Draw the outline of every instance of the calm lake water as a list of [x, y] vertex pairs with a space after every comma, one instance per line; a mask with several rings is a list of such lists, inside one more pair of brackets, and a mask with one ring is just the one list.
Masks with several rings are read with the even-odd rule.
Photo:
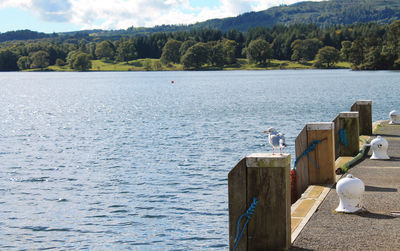
[[281, 71], [167, 72], [82, 73], [0, 73], [0, 202], [0, 249], [48, 249], [77, 250], [81, 249], [184, 250], [213, 249], [218, 250], [228, 249], [228, 221], [227, 174], [240, 159], [253, 152], [270, 151], [264, 130], [272, 126], [285, 133], [288, 147], [285, 151], [293, 155], [295, 138], [307, 122], [330, 121], [341, 111], [347, 111], [357, 99], [373, 99], [373, 120], [387, 119], [389, 111], [400, 108], [400, 72], [354, 72], [346, 70], [287, 70]]

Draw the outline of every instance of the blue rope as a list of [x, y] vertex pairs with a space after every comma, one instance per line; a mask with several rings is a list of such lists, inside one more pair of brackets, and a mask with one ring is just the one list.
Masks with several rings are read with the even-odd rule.
[[318, 170], [319, 168], [315, 163], [311, 157], [309, 153], [307, 153], [309, 158], [310, 158], [311, 161]]
[[340, 128], [339, 133], [340, 142], [346, 147], [348, 146], [348, 140], [347, 136], [346, 131], [345, 129], [341, 129]]
[[[240, 216], [237, 222], [236, 236], [234, 242], [235, 244], [233, 250], [234, 251], [237, 247], [241, 238], [248, 223], [255, 211], [255, 209], [258, 203], [258, 199], [255, 197], [254, 197], [250, 207], [249, 207], [245, 213]], [[247, 219], [241, 231], [240, 230], [240, 223], [243, 217], [246, 217]], [[240, 235], [239, 233], [240, 231]]]
[[296, 169], [296, 165], [300, 159], [306, 155], [308, 155], [308, 156], [316, 168], [319, 168], [315, 163], [311, 157], [309, 153], [309, 152], [314, 151], [317, 145], [318, 144], [322, 143], [322, 140], [313, 140], [309, 146], [307, 148], [295, 161], [294, 165], [294, 169]]

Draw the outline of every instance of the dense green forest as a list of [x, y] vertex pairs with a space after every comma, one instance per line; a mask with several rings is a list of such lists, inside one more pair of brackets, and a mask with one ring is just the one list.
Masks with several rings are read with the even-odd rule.
[[[154, 33], [146, 36], [124, 37], [114, 40], [98, 38], [84, 34], [69, 36], [52, 36], [31, 40], [20, 40], [8, 41], [0, 43], [0, 71], [10, 71], [34, 69], [44, 70], [53, 65], [61, 66], [65, 69], [71, 69], [81, 71], [91, 70], [93, 60], [100, 60], [111, 63], [121, 62], [128, 65], [134, 60], [147, 58], [160, 59], [157, 63], [167, 67], [180, 63], [184, 69], [192, 70], [207, 69], [221, 69], [227, 66], [233, 66], [238, 63], [238, 59], [247, 58], [251, 64], [268, 65], [272, 59], [306, 63], [312, 61], [314, 68], [333, 68], [338, 61], [351, 62], [353, 69], [373, 70], [384, 69], [400, 69], [400, 19], [389, 25], [381, 25], [373, 23], [350, 25], [336, 25], [323, 28], [313, 24], [276, 25], [272, 27], [262, 27], [252, 28], [245, 32], [234, 30], [226, 32], [216, 29], [199, 29], [188, 31], [164, 32]], [[157, 65], [153, 69], [161, 69]]]

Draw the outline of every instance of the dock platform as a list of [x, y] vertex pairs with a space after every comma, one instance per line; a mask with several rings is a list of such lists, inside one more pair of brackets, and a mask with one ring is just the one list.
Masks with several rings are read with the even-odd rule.
[[[391, 160], [370, 160], [371, 151], [367, 154], [366, 158], [347, 172], [362, 180], [365, 185], [365, 192], [362, 198], [362, 204], [366, 211], [358, 214], [341, 214], [334, 211], [340, 202], [334, 186], [332, 188], [315, 186], [308, 191], [309, 195], [294, 206], [298, 209], [296, 214], [292, 207], [292, 245], [291, 250], [400, 250], [400, 125], [389, 125], [387, 121], [379, 124], [374, 131], [374, 136], [380, 135], [389, 141], [388, 154]], [[318, 203], [307, 202], [313, 200]], [[306, 208], [303, 212], [300, 208]]]

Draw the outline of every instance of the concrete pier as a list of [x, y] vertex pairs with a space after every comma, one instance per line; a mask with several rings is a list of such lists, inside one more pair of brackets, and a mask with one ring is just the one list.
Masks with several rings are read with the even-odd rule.
[[340, 202], [334, 186], [332, 188], [326, 187], [311, 186], [297, 203], [292, 206], [292, 245], [291, 250], [400, 250], [400, 125], [388, 125], [387, 121], [377, 126], [371, 138], [380, 135], [389, 141], [389, 160], [370, 160], [371, 151], [366, 158], [348, 171], [365, 183], [365, 192], [362, 198], [362, 204], [366, 210], [363, 214], [342, 214], [333, 212]]

